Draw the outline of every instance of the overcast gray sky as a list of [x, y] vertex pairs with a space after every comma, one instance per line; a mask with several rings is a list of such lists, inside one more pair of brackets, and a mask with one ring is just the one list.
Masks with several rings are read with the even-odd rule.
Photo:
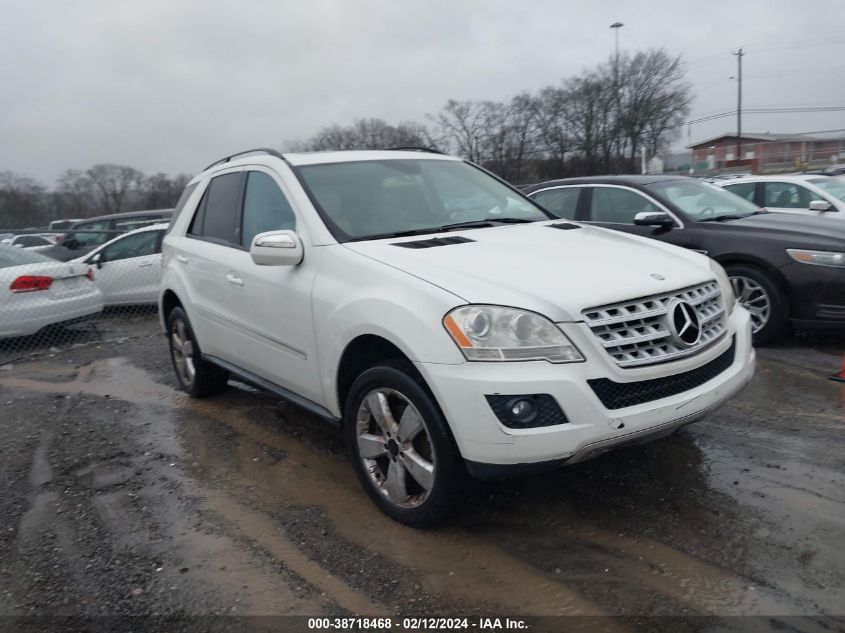
[[[845, 2], [838, 0], [631, 1], [503, 0], [214, 0], [74, 1], [0, 0], [0, 169], [29, 174], [49, 184], [66, 168], [85, 168], [100, 161], [128, 164], [147, 172], [194, 172], [224, 154], [255, 146], [282, 146], [283, 141], [307, 137], [323, 125], [374, 116], [393, 122], [422, 119], [449, 99], [502, 99], [523, 90], [533, 91], [606, 59], [613, 51], [612, 21], [624, 22], [619, 38], [623, 52], [661, 46], [686, 58], [696, 94], [692, 117], [735, 108], [734, 47], [745, 46], [745, 103], [750, 106], [845, 105]], [[799, 132], [845, 128], [845, 112], [746, 116], [745, 131]], [[692, 126], [692, 141], [735, 128], [733, 117]]]

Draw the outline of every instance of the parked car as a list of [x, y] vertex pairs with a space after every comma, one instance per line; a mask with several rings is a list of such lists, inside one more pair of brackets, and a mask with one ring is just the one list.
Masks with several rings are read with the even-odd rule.
[[374, 151], [289, 154], [263, 151], [214, 163], [189, 183], [164, 242], [160, 312], [178, 382], [191, 395], [201, 397], [222, 390], [230, 373], [292, 401], [320, 417], [343, 426], [356, 473], [371, 499], [392, 518], [417, 527], [443, 520], [460, 502], [466, 474], [487, 478], [541, 470], [588, 459], [616, 446], [661, 436], [702, 417], [742, 389], [752, 376], [754, 363], [749, 313], [737, 305], [722, 266], [692, 251], [633, 236], [558, 220], [508, 185], [473, 164], [434, 152]]
[[86, 255], [73, 261], [96, 267], [95, 282], [103, 294], [103, 298], [105, 306], [126, 305], [154, 304], [158, 301], [160, 283], [162, 274], [161, 259], [161, 243], [168, 224], [156, 224], [135, 230], [115, 238]]
[[103, 305], [102, 295], [93, 282], [93, 274], [89, 266], [79, 263], [62, 263], [41, 254], [0, 244], [0, 339], [34, 334], [48, 326], [83, 319], [101, 312]]
[[740, 302], [751, 313], [755, 342], [763, 343], [779, 339], [785, 335], [790, 324], [800, 329], [845, 329], [845, 224], [835, 220], [764, 212], [755, 204], [707, 183], [689, 177], [656, 175], [652, 176], [613, 176], [558, 180], [536, 185], [526, 194], [556, 215], [674, 244], [709, 255], [725, 268]]
[[845, 183], [839, 179], [824, 175], [801, 174], [800, 175], [754, 176], [728, 181], [721, 181], [713, 183], [770, 211], [816, 216], [822, 215], [840, 220], [845, 220]]
[[58, 244], [44, 250], [43, 253], [60, 261], [66, 261], [77, 259], [117, 236], [140, 227], [147, 226], [169, 220], [173, 213], [172, 209], [153, 210], [121, 213], [96, 217], [77, 222]]
[[54, 220], [49, 223], [49, 231], [63, 231], [69, 229], [76, 223], [82, 221], [82, 219], [63, 219], [59, 220]]
[[0, 240], [0, 244], [21, 248], [35, 250], [42, 250], [57, 243], [54, 236], [45, 234], [21, 234]]

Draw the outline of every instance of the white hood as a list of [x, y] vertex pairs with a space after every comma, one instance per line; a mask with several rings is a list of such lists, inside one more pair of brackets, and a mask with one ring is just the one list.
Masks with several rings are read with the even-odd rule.
[[[555, 221], [459, 231], [421, 236], [345, 243], [351, 250], [406, 272], [446, 290], [467, 302], [512, 306], [536, 311], [556, 321], [580, 321], [582, 310], [614, 302], [647, 296], [696, 284], [714, 278], [705, 257], [691, 251], [652, 240], [580, 224], [578, 229], [564, 230], [549, 227], [562, 221]], [[394, 245], [399, 243], [462, 235], [474, 242], [422, 248], [407, 248]]]

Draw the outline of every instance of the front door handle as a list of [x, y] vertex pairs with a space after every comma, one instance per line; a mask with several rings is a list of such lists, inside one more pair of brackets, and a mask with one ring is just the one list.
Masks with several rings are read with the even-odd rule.
[[148, 267], [152, 266], [152, 262], [150, 261], [144, 261], [146, 262], [142, 262], [137, 266], [142, 267]]
[[232, 284], [239, 286], [243, 286], [243, 280], [232, 273], [226, 275], [227, 281]]
[[188, 258], [182, 255], [178, 255], [177, 253], [176, 257], [177, 261], [181, 262], [182, 263], [188, 263]]

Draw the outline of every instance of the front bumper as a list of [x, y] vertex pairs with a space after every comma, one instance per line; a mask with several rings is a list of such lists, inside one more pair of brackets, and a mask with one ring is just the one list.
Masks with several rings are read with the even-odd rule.
[[[738, 306], [729, 320], [728, 333], [719, 342], [698, 355], [673, 362], [622, 370], [596, 344], [587, 328], [581, 324], [567, 324], [563, 329], [588, 358], [588, 362], [557, 365], [545, 362], [465, 363], [458, 365], [417, 364], [447, 418], [463, 457], [470, 465], [471, 471], [480, 473], [498, 466], [540, 467], [545, 462], [554, 463], [583, 461], [616, 446], [668, 434], [678, 427], [698, 420], [740, 391], [752, 379], [755, 363], [755, 353], [751, 344], [750, 320], [746, 311]], [[714, 360], [729, 350], [732, 342], [735, 346], [734, 360], [729, 367], [711, 379], [687, 391], [636, 405], [611, 410], [604, 406], [587, 381], [591, 379], [608, 378], [620, 383], [658, 379], [694, 370]], [[568, 419], [568, 423], [549, 427], [522, 429], [507, 428], [499, 422], [485, 399], [488, 394], [515, 395], [545, 393], [553, 396]]]
[[841, 268], [811, 265], [792, 261], [781, 269], [789, 284], [791, 291], [790, 317], [799, 329], [841, 329], [845, 328], [845, 269]]

